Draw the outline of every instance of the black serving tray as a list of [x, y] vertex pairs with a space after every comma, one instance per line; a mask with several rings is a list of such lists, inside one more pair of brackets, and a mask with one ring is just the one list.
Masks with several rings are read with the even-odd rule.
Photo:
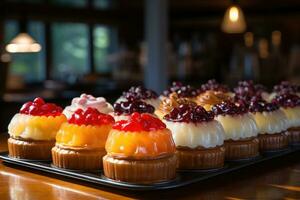
[[248, 160], [234, 161], [226, 162], [224, 168], [216, 170], [209, 170], [205, 171], [197, 170], [188, 170], [178, 171], [176, 179], [169, 182], [160, 183], [154, 184], [135, 184], [124, 182], [116, 181], [109, 179], [104, 176], [102, 171], [94, 172], [93, 173], [68, 170], [57, 168], [52, 166], [51, 162], [47, 162], [22, 160], [16, 159], [9, 157], [7, 152], [0, 153], [0, 159], [2, 159], [4, 163], [27, 168], [44, 172], [54, 175], [59, 175], [63, 177], [71, 178], [77, 180], [102, 186], [101, 185], [117, 188], [132, 190], [160, 190], [180, 187], [205, 180], [220, 175], [236, 171], [242, 168], [260, 163], [289, 154], [300, 151], [300, 146], [294, 145], [286, 149], [281, 151], [275, 152], [271, 152], [265, 153], [261, 155], [254, 159]]

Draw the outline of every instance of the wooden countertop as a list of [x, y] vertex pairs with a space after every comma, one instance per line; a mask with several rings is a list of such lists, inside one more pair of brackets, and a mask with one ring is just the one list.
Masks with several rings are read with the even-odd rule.
[[[61, 200], [74, 199], [78, 200], [103, 199], [142, 199], [146, 198], [153, 199], [229, 199], [233, 200], [244, 199], [300, 199], [300, 153], [295, 153], [288, 156], [268, 162], [262, 163], [258, 165], [246, 168], [230, 174], [220, 176], [207, 181], [176, 189], [162, 191], [148, 192], [136, 192], [105, 187], [93, 187], [93, 185], [87, 185], [81, 182], [77, 182], [70, 179], [58, 179], [53, 176], [49, 177], [44, 173], [36, 172], [32, 170], [26, 170], [19, 168], [14, 168], [4, 165], [0, 160], [0, 200], [10, 199], [15, 200], [44, 200], [57, 199]], [[6, 136], [0, 133], [0, 151], [7, 151]]]

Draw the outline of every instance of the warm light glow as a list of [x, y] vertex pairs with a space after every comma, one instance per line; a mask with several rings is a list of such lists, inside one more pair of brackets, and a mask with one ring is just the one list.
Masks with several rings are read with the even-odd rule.
[[41, 49], [41, 45], [34, 40], [31, 36], [26, 33], [19, 33], [6, 47], [6, 51], [12, 53], [22, 53], [39, 52]]
[[244, 17], [244, 15], [240, 7], [236, 5], [233, 5], [228, 8], [225, 13], [222, 24], [222, 30], [227, 33], [243, 33], [246, 29], [246, 23]]
[[252, 32], [248, 32], [244, 34], [244, 39], [246, 48], [247, 47], [252, 47], [254, 43], [254, 37]]
[[279, 46], [281, 43], [281, 32], [277, 30], [276, 30], [272, 32], [272, 37], [271, 35], [272, 43], [274, 46]]
[[239, 11], [237, 7], [236, 6], [232, 6], [229, 11], [229, 18], [232, 22], [236, 22], [238, 20], [239, 16]]

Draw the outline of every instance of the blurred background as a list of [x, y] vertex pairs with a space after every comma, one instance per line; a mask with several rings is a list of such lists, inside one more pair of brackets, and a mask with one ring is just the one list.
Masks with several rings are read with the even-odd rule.
[[300, 82], [300, 0], [241, 0], [237, 1], [223, 0], [80, 0], [1, 0], [0, 8], [0, 130], [5, 132], [7, 124], [11, 117], [19, 108], [22, 103], [39, 96], [64, 106], [74, 97], [79, 95], [83, 92], [106, 97], [111, 103], [125, 90], [134, 85], [143, 85], [161, 92], [172, 80], [179, 80], [197, 86], [211, 78], [233, 86], [240, 79], [252, 79], [269, 87], [282, 80]]

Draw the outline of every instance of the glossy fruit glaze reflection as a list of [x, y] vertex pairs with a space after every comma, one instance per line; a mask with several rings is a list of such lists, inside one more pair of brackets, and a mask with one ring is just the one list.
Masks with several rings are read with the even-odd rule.
[[176, 122], [181, 122], [190, 123], [188, 122], [197, 123], [210, 121], [214, 119], [214, 117], [212, 113], [208, 112], [201, 106], [196, 106], [189, 104], [183, 104], [178, 107], [174, 108], [170, 113], [165, 116], [164, 117], [165, 120]]
[[155, 109], [153, 106], [142, 101], [136, 100], [129, 100], [127, 101], [123, 101], [114, 104], [114, 110], [115, 114], [119, 115], [124, 114], [131, 114], [135, 112], [142, 113], [149, 113], [153, 114], [155, 110]]
[[136, 87], [131, 87], [128, 91], [124, 92], [123, 91], [122, 97], [129, 100], [137, 100], [154, 99], [158, 98], [158, 97], [157, 93], [152, 90], [144, 88], [143, 86], [138, 86]]
[[194, 88], [189, 85], [184, 85], [180, 82], [173, 82], [171, 87], [167, 90], [166, 89], [163, 93], [164, 96], [168, 96], [170, 93], [175, 92], [178, 94], [178, 97], [196, 97], [198, 95], [198, 91]]
[[297, 95], [289, 93], [286, 93], [278, 95], [271, 101], [278, 104], [279, 106], [284, 107], [293, 107], [300, 106], [300, 97], [297, 96]]
[[45, 102], [42, 98], [38, 97], [37, 99], [36, 97], [32, 103], [31, 101], [24, 104], [20, 110], [20, 113], [34, 116], [58, 116], [62, 114], [63, 109], [60, 107], [52, 103], [45, 103]]
[[243, 105], [238, 106], [232, 102], [228, 101], [224, 101], [223, 103], [217, 104], [212, 107], [212, 111], [214, 114], [215, 115], [237, 115], [244, 114], [244, 113], [248, 112], [247, 108]]
[[223, 92], [225, 93], [230, 91], [229, 87], [225, 85], [219, 83], [214, 79], [210, 79], [212, 80], [208, 80], [208, 82], [204, 84], [201, 85], [200, 91], [203, 92], [210, 90], [215, 91]]
[[280, 94], [289, 93], [296, 93], [300, 92], [300, 85], [293, 84], [288, 81], [282, 81], [280, 84], [276, 85], [273, 87], [273, 91]]
[[100, 113], [97, 109], [91, 108], [90, 107], [85, 111], [84, 111], [81, 109], [76, 110], [75, 112], [68, 121], [70, 124], [83, 125], [95, 125], [93, 126], [101, 125], [110, 124], [114, 123], [114, 118], [111, 116], [107, 114]]
[[118, 121], [113, 125], [113, 129], [119, 130], [122, 131], [129, 131], [133, 132], [144, 131], [154, 131], [161, 130], [166, 128], [166, 125], [159, 119], [149, 114], [145, 113], [144, 113], [141, 114], [136, 112], [132, 114], [128, 120], [124, 120]]
[[277, 103], [273, 102], [267, 102], [260, 97], [255, 96], [251, 99], [248, 109], [249, 107], [249, 111], [253, 113], [258, 112], [271, 112], [279, 109], [279, 107]]

